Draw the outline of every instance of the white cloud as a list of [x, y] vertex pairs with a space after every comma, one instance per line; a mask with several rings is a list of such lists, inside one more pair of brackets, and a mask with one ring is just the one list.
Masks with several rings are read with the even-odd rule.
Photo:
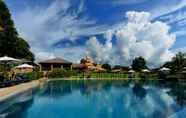
[[[132, 51], [132, 55], [139, 55], [141, 54], [140, 50], [133, 50], [136, 48], [148, 48], [149, 52], [143, 53], [147, 59], [150, 59], [151, 55], [153, 51], [157, 57], [160, 52], [163, 60], [166, 60], [167, 56], [173, 54], [169, 51], [165, 51], [171, 47], [171, 43], [165, 41], [169, 41], [170, 36], [168, 33], [169, 27], [165, 24], [160, 22], [152, 23], [148, 20], [152, 18], [149, 13], [145, 12], [138, 13], [136, 12], [130, 12], [127, 16], [129, 20], [128, 22], [119, 23], [113, 26], [103, 25], [97, 25], [97, 23], [94, 19], [90, 19], [88, 16], [84, 15], [85, 10], [86, 12], [86, 7], [84, 3], [84, 0], [80, 0], [80, 4], [76, 9], [72, 10], [72, 4], [73, 0], [55, 0], [47, 7], [41, 6], [23, 7], [22, 11], [17, 12], [13, 14], [16, 25], [21, 35], [28, 41], [32, 48], [32, 50], [38, 58], [48, 57], [48, 58], [61, 55], [60, 51], [54, 51], [60, 49], [52, 47], [53, 45], [64, 39], [68, 39], [73, 41], [82, 36], [86, 36], [99, 34], [104, 33], [106, 41], [104, 45], [99, 43], [98, 41], [92, 41], [101, 49], [105, 49], [102, 51], [100, 51], [98, 56], [104, 54], [104, 59], [97, 58], [96, 61], [100, 62], [104, 60], [104, 62], [109, 62], [113, 64], [119, 63], [120, 64], [130, 64], [131, 52]], [[127, 4], [133, 4], [146, 1], [144, 0], [130, 0], [125, 1], [120, 0], [116, 0], [112, 3]], [[182, 1], [174, 6], [170, 4], [171, 11], [179, 8], [185, 5], [184, 0], [180, 0]], [[77, 50], [72, 50], [73, 54], [71, 59], [75, 62], [79, 58]], [[154, 45], [159, 45], [162, 40], [168, 38], [161, 44], [166, 47], [162, 50], [160, 45], [156, 50]], [[117, 37], [117, 45], [112, 44], [112, 38], [113, 36]], [[155, 12], [158, 8], [152, 7], [156, 10], [149, 11], [157, 16]], [[164, 14], [163, 9], [160, 9], [159, 15]], [[128, 42], [127, 40], [120, 40], [120, 38], [123, 39], [123, 37], [127, 38], [130, 37]], [[81, 48], [82, 53], [79, 55], [85, 54], [86, 50], [82, 51], [85, 48]], [[156, 41], [150, 40], [149, 42], [149, 38], [156, 38]], [[113, 29], [105, 33], [105, 32], [105, 30], [112, 28]], [[141, 35], [146, 34], [147, 30], [150, 32], [148, 35]], [[164, 34], [162, 39], [160, 34]], [[159, 53], [157, 53], [155, 53], [159, 48]], [[96, 55], [96, 49], [93, 49], [95, 53]], [[165, 9], [169, 9], [168, 5]], [[123, 33], [127, 30], [127, 34]], [[116, 55], [115, 53], [120, 54], [122, 55]], [[64, 49], [68, 52], [67, 48]], [[168, 34], [167, 38], [165, 34]], [[127, 43], [131, 43], [128, 46]], [[133, 47], [131, 49], [127, 47]], [[157, 26], [155, 29], [155, 24]], [[155, 30], [151, 32], [150, 30]], [[69, 58], [71, 56], [66, 56]], [[124, 49], [124, 45], [126, 45]], [[63, 49], [59, 50], [63, 51]], [[63, 52], [67, 55], [67, 53]]]
[[151, 13], [153, 18], [161, 16], [175, 11], [182, 8], [182, 7], [186, 6], [186, 0], [178, 0], [180, 1], [176, 0], [170, 0], [172, 1], [168, 0], [164, 0], [166, 1], [162, 1], [158, 3], [160, 4], [156, 5], [156, 4], [154, 5], [155, 7], [152, 6], [152, 8], [149, 12]]
[[28, 41], [32, 48], [32, 50], [36, 55], [36, 57], [43, 55], [50, 55], [50, 52], [53, 52], [54, 48], [53, 45], [59, 42], [64, 39], [68, 39], [72, 41], [76, 39], [81, 36], [95, 35], [96, 34], [102, 33], [106, 30], [108, 26], [104, 25], [101, 25], [97, 26], [95, 21], [84, 15], [80, 17], [80, 13], [81, 14], [86, 11], [86, 7], [84, 4], [83, 0], [80, 0], [80, 5], [76, 8], [72, 8], [72, 2], [74, 1], [66, 0], [54, 0], [49, 6], [41, 7], [39, 6], [25, 7], [24, 10], [20, 11], [15, 14], [14, 15], [14, 19], [19, 32], [20, 32], [21, 36], [22, 36]]
[[174, 53], [181, 52], [182, 52], [186, 54], [186, 45], [185, 47], [181, 47], [174, 50], [173, 49]]
[[167, 15], [161, 16], [160, 15], [159, 19], [164, 21], [168, 24], [174, 24], [178, 26], [179, 27], [185, 26], [186, 24], [186, 11], [182, 10], [180, 11], [175, 12], [177, 13], [171, 13]]
[[134, 4], [141, 3], [146, 1], [148, 0], [112, 0], [112, 4], [117, 5], [123, 5]]
[[102, 49], [103, 51], [103, 46], [98, 42], [96, 37], [91, 37], [87, 42], [88, 47], [87, 45], [88, 52], [89, 50], [91, 52], [91, 56], [93, 56], [95, 61], [98, 62], [102, 61], [101, 60], [100, 56], [101, 58], [102, 56], [105, 57], [101, 54], [103, 54]]
[[[160, 65], [164, 62], [170, 60], [174, 54], [169, 50], [175, 42], [175, 38], [176, 38], [174, 34], [170, 34], [169, 31], [170, 27], [166, 24], [162, 22], [159, 21], [153, 22], [150, 21], [150, 13], [142, 12], [137, 12], [133, 11], [131, 12], [127, 12], [126, 15], [127, 19], [128, 17], [128, 21], [125, 25], [111, 33], [105, 34], [107, 35], [106, 40], [106, 42], [110, 42], [108, 43], [102, 44], [97, 41], [96, 37], [90, 38], [90, 39], [87, 43], [87, 49], [89, 54], [95, 61], [105, 63], [109, 62], [111, 64], [115, 64], [130, 65], [132, 61], [135, 57], [141, 56], [145, 58], [148, 62], [148, 66], [155, 67]], [[113, 36], [117, 37], [116, 38], [116, 45], [112, 45], [110, 37], [112, 37]], [[108, 44], [112, 46], [107, 46]]]
[[126, 13], [126, 17], [128, 18], [128, 22], [137, 23], [145, 23], [149, 21], [150, 19], [150, 13], [146, 12], [139, 12], [131, 11]]
[[55, 48], [54, 50], [50, 51], [41, 51], [39, 50], [36, 56], [36, 58], [37, 62], [48, 59], [51, 59], [57, 57], [63, 58], [70, 61], [74, 63], [79, 63], [81, 58], [85, 57], [83, 56], [86, 55], [86, 51], [85, 47], [77, 46], [75, 47], [59, 48]]
[[37, 61], [40, 61], [48, 59], [52, 59], [56, 57], [53, 53], [47, 52], [38, 52], [36, 56]]

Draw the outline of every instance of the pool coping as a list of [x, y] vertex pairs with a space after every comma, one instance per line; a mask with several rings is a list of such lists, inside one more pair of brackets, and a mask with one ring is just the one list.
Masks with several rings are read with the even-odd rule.
[[39, 86], [40, 84], [40, 80], [35, 80], [30, 82], [24, 83], [10, 87], [5, 88], [1, 88], [0, 91], [0, 103], [6, 100], [19, 94], [24, 93], [24, 92], [35, 88]]

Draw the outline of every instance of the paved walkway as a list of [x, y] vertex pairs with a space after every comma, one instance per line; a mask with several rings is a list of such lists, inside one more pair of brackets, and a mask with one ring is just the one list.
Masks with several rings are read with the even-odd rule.
[[0, 102], [5, 100], [11, 97], [23, 92], [36, 87], [39, 86], [40, 83], [39, 80], [35, 80], [27, 83], [24, 83], [10, 87], [5, 88], [1, 88], [0, 91]]

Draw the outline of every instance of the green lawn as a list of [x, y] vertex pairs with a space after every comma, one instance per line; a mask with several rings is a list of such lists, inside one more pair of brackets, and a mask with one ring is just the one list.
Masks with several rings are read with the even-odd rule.
[[137, 79], [144, 78], [148, 78], [153, 79], [157, 78], [157, 74], [149, 73], [144, 74], [144, 73], [137, 72], [130, 74], [127, 72], [86, 72], [70, 71], [66, 71], [56, 70], [54, 71], [49, 73], [48, 76], [50, 78], [65, 78], [80, 79], [87, 78], [104, 79], [126, 79], [130, 77], [131, 78]]
[[[97, 79], [102, 78], [106, 78], [110, 79], [108, 78], [113, 79], [111, 78], [115, 79], [119, 78], [117, 79], [122, 78], [123, 79], [128, 78], [129, 74], [127, 73], [118, 73], [104, 72], [99, 73], [97, 72], [93, 72], [89, 73], [79, 73], [76, 75], [74, 75], [70, 78], [99, 78]], [[132, 78], [140, 78], [140, 74], [138, 73], [134, 73], [133, 75], [132, 73]]]

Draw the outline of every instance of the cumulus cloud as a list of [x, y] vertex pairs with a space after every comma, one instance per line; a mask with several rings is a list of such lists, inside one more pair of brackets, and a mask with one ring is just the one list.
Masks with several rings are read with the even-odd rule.
[[[170, 27], [166, 24], [162, 22], [158, 21], [152, 22], [150, 20], [150, 13], [144, 12], [138, 12], [132, 11], [126, 13], [126, 18], [128, 19], [127, 23], [118, 29], [113, 31], [108, 31], [105, 35], [106, 43], [104, 44], [100, 43], [97, 39], [96, 37], [92, 37], [88, 42], [87, 40], [87, 49], [88, 53], [96, 62], [101, 63], [109, 63], [113, 65], [119, 64], [127, 66], [129, 66], [134, 58], [140, 56], [144, 57], [147, 61], [149, 66], [152, 67], [156, 67], [160, 65], [166, 61], [170, 60], [174, 54], [169, 50], [173, 45], [176, 39], [175, 35], [169, 33]], [[114, 39], [111, 37], [115, 37], [116, 41], [116, 45], [113, 45], [111, 40]]]
[[86, 51], [85, 47], [81, 46], [77, 46], [75, 47], [58, 48], [53, 49], [55, 50], [49, 51], [41, 51], [39, 50], [36, 56], [36, 58], [37, 62], [48, 59], [51, 59], [57, 57], [63, 58], [70, 61], [75, 63], [79, 63], [81, 58], [85, 55], [86, 55]]
[[23, 37], [28, 41], [31, 46], [32, 50], [35, 54], [37, 58], [37, 59], [49, 57], [52, 57], [59, 54], [55, 53], [56, 47], [52, 46], [65, 39], [67, 39], [73, 41], [77, 39], [82, 36], [87, 36], [102, 33], [107, 29], [107, 26], [103, 25], [97, 25], [96, 21], [95, 21], [84, 14], [85, 10], [86, 12], [86, 7], [83, 0], [79, 0], [79, 4], [78, 5], [74, 5], [72, 0], [54, 0], [54, 1], [49, 4], [50, 5], [40, 7], [36, 4], [33, 6], [25, 6], [24, 5], [23, 10], [19, 11], [14, 14], [13, 14], [16, 25], [16, 26], [22, 37]]

